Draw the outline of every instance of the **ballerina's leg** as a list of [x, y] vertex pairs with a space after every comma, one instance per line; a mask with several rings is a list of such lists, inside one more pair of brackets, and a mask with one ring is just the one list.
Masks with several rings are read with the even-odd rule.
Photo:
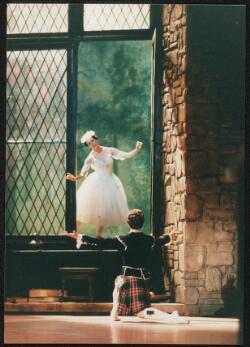
[[96, 230], [96, 237], [98, 238], [102, 238], [102, 234], [103, 230], [105, 227], [106, 226], [98, 226]]
[[77, 220], [76, 223], [76, 230], [71, 231], [73, 232], [69, 232], [65, 231], [64, 234], [64, 235], [70, 237], [74, 239], [78, 239], [77, 238], [79, 234], [79, 230], [78, 232], [81, 222]]

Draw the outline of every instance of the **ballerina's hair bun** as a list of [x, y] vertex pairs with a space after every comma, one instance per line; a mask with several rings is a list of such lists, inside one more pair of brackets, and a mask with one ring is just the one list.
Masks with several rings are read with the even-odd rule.
[[84, 133], [84, 134], [81, 138], [81, 143], [85, 144], [87, 146], [86, 142], [90, 140], [91, 138], [98, 139], [98, 138], [93, 130], [88, 130], [88, 131]]

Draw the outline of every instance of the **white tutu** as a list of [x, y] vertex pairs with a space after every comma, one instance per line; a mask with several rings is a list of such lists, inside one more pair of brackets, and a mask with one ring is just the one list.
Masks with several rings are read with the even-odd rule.
[[127, 222], [128, 207], [126, 195], [122, 184], [119, 178], [112, 173], [112, 167], [113, 159], [109, 154], [104, 156], [92, 159], [92, 161], [88, 158], [81, 172], [87, 171], [90, 165], [95, 171], [88, 176], [87, 177], [80, 186], [77, 192], [77, 220], [85, 224], [89, 224], [105, 226], [112, 226], [124, 224]]
[[126, 196], [121, 182], [117, 176], [113, 174], [112, 175], [94, 172], [89, 175], [79, 188], [77, 192], [77, 220], [86, 224], [103, 225], [116, 225], [125, 224], [127, 220], [128, 208]]

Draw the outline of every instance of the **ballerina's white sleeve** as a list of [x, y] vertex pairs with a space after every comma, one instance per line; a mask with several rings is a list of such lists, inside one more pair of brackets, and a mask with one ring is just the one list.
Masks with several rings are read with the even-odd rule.
[[115, 160], [123, 160], [130, 159], [134, 157], [138, 154], [138, 151], [135, 149], [129, 152], [125, 152], [117, 149], [115, 148], [111, 148], [111, 152], [112, 156]]
[[89, 156], [85, 159], [84, 164], [80, 172], [80, 175], [83, 176], [87, 176], [87, 175], [92, 163], [92, 158]]

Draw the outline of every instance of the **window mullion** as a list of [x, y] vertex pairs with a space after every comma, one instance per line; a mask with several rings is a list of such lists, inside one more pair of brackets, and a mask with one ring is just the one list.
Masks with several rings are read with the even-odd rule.
[[83, 4], [70, 4], [68, 10], [68, 28], [69, 34], [71, 38], [76, 38], [80, 36], [83, 30]]
[[[67, 172], [76, 173], [76, 130], [77, 126], [76, 122], [77, 118], [77, 68], [78, 60], [77, 62], [78, 50], [78, 43], [73, 41], [68, 49], [67, 56], [67, 67], [68, 71], [67, 78], [67, 140], [66, 170]], [[66, 182], [66, 230], [70, 231], [71, 230], [75, 229], [76, 211], [76, 185], [71, 182]]]

